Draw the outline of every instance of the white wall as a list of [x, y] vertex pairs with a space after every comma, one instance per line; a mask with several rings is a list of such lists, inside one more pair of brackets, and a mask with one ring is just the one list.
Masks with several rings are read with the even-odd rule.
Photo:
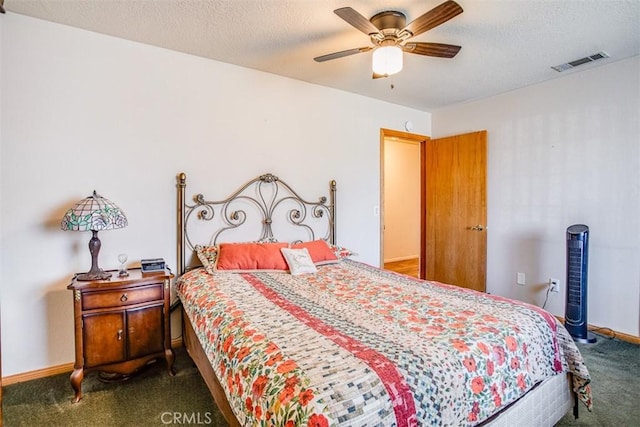
[[225, 197], [246, 180], [270, 171], [293, 185], [302, 196], [313, 198], [328, 194], [329, 179], [338, 180], [338, 241], [360, 254], [359, 260], [377, 265], [379, 261], [379, 218], [373, 216], [373, 207], [379, 204], [379, 128], [400, 129], [406, 120], [413, 121], [419, 134], [431, 134], [430, 114], [318, 86], [8, 13], [2, 18], [1, 141], [1, 209], [2, 373], [6, 376], [73, 361], [72, 296], [66, 288], [73, 273], [90, 268], [89, 233], [60, 232], [59, 223], [66, 209], [95, 190], [119, 205], [130, 219], [128, 228], [101, 232], [100, 267], [117, 268], [117, 253], [126, 252], [131, 260], [161, 256], [175, 267], [175, 175], [186, 171], [189, 195], [201, 192], [212, 198]]
[[[571, 72], [565, 77], [484, 100], [432, 112], [433, 137], [437, 137], [484, 129], [488, 129], [488, 244], [487, 291], [541, 305], [545, 296], [544, 284], [550, 277], [561, 278], [561, 293], [550, 295], [546, 308], [556, 315], [564, 315], [566, 272], [566, 227], [581, 222], [590, 227], [588, 291], [588, 322], [639, 337], [640, 251], [640, 56], [580, 72]], [[523, 288], [515, 284], [516, 272], [525, 272], [527, 283]]]

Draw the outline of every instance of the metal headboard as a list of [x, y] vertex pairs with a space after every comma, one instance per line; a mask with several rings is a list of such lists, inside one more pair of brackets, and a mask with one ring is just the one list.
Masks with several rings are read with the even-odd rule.
[[[261, 223], [261, 234], [254, 240], [267, 241], [276, 241], [272, 226], [276, 208], [286, 206], [283, 219], [293, 227], [302, 227], [312, 240], [321, 238], [335, 245], [336, 239], [335, 201], [336, 189], [336, 180], [330, 181], [330, 188], [329, 202], [324, 195], [316, 202], [310, 202], [300, 197], [288, 184], [272, 174], [268, 173], [257, 177], [248, 182], [224, 200], [209, 201], [201, 194], [193, 195], [193, 204], [185, 203], [186, 173], [180, 173], [177, 177], [177, 267], [179, 276], [189, 268], [186, 259], [187, 248], [193, 251], [197, 244], [217, 244], [229, 231], [242, 227], [248, 218], [247, 209], [252, 209], [253, 213], [259, 216]], [[194, 241], [189, 234], [189, 225], [194, 221], [205, 221], [212, 222], [215, 218], [220, 223], [210, 232], [208, 242], [202, 243]], [[327, 228], [323, 235], [318, 235], [318, 225], [309, 225], [310, 218], [327, 224], [319, 228]]]

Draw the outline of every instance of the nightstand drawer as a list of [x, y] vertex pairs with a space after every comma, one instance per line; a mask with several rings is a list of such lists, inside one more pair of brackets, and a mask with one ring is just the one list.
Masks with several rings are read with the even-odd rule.
[[102, 308], [116, 307], [129, 305], [163, 299], [163, 292], [162, 283], [151, 285], [114, 291], [90, 292], [82, 292], [82, 302], [83, 310], [88, 310]]

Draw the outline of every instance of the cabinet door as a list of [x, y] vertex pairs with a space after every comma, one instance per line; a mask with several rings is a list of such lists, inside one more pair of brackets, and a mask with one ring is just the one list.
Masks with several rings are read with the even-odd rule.
[[163, 302], [159, 304], [140, 308], [127, 310], [128, 359], [132, 359], [155, 353], [164, 351], [164, 341]]
[[126, 357], [125, 346], [125, 324], [124, 311], [96, 314], [87, 314], [83, 316], [84, 367], [89, 367], [124, 361]]

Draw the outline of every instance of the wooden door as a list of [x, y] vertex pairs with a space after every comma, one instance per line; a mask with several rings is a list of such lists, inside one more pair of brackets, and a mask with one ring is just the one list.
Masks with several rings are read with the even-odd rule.
[[452, 284], [484, 292], [486, 288], [486, 165], [487, 135], [486, 130], [467, 134], [429, 140], [426, 144], [426, 242], [425, 279]]

